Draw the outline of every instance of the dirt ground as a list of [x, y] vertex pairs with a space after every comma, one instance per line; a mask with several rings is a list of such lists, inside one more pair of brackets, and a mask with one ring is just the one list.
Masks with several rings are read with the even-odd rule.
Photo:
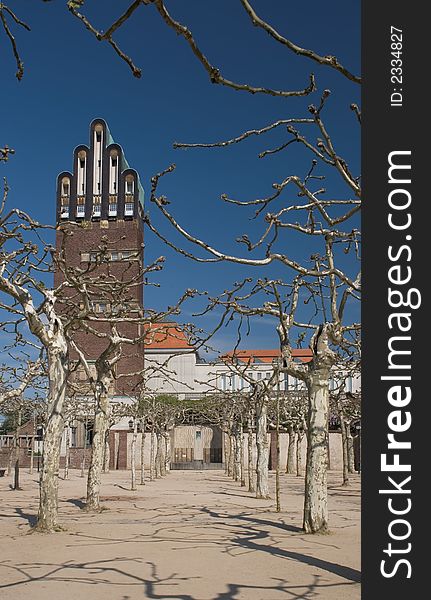
[[243, 488], [226, 477], [222, 471], [173, 471], [163, 479], [148, 483], [134, 492], [129, 491], [129, 473], [112, 472], [103, 476], [103, 503], [107, 510], [95, 516], [81, 512], [86, 481], [73, 470], [69, 481], [60, 480], [60, 519], [67, 531], [53, 535], [29, 534], [29, 525], [34, 523], [37, 506], [37, 475], [22, 474], [22, 492], [10, 490], [11, 477], [0, 478], [0, 597], [4, 600], [77, 600], [128, 600], [151, 599], [194, 600], [359, 600], [360, 593], [360, 481], [355, 475], [349, 488], [340, 487], [340, 473], [331, 473], [329, 480], [331, 533], [327, 535], [306, 535], [300, 530], [301, 522], [303, 479], [282, 474], [282, 513], [275, 513], [273, 500], [256, 500]]

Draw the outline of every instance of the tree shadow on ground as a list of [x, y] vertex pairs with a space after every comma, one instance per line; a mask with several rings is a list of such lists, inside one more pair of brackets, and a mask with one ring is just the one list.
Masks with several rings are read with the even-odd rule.
[[25, 512], [22, 508], [16, 507], [14, 509], [16, 514], [20, 517], [26, 520], [30, 526], [30, 527], [34, 527], [36, 525], [37, 521], [37, 515], [30, 514]]
[[77, 507], [77, 508], [82, 509], [84, 508], [86, 504], [85, 501], [79, 499], [71, 498], [64, 501]]
[[[256, 543], [256, 540], [270, 539], [270, 534], [266, 531], [259, 529], [254, 525], [264, 524], [282, 528], [287, 530], [290, 526], [282, 526], [281, 524], [270, 521], [255, 519], [238, 515], [228, 515], [227, 519], [244, 520], [251, 523], [249, 534], [235, 536], [232, 540], [232, 544], [237, 547], [242, 547], [251, 550], [264, 552], [297, 561], [307, 565], [319, 568], [356, 583], [360, 582], [360, 572], [350, 567], [331, 562], [301, 553], [288, 550], [272, 545]], [[201, 511], [218, 520], [224, 520], [226, 516], [205, 507], [201, 509]], [[235, 528], [243, 526], [231, 523], [230, 526]], [[298, 527], [293, 529], [298, 532]]]
[[[199, 597], [182, 591], [169, 592], [166, 586], [190, 586], [190, 581], [204, 578], [194, 576], [186, 577], [173, 573], [164, 577], [159, 574], [157, 565], [153, 562], [145, 561], [140, 557], [131, 558], [121, 557], [114, 557], [110, 559], [84, 562], [68, 561], [61, 563], [20, 563], [12, 566], [8, 561], [0, 564], [15, 572], [20, 580], [0, 585], [0, 589], [16, 589], [20, 586], [25, 584], [30, 596], [32, 591], [28, 586], [33, 582], [43, 582], [48, 592], [50, 583], [66, 582], [69, 586], [77, 583], [82, 591], [82, 584], [93, 585], [104, 585], [109, 586], [109, 595], [116, 587], [131, 586], [130, 594], [137, 588], [149, 600], [201, 600]], [[273, 585], [258, 585], [239, 583], [222, 583], [224, 591], [215, 592], [212, 600], [238, 600], [251, 595], [254, 591], [261, 590], [261, 597], [267, 597], [265, 593], [277, 593], [277, 597], [287, 597], [293, 600], [312, 600], [320, 594], [320, 590], [344, 587], [353, 583], [329, 583], [321, 580], [320, 575], [313, 575], [309, 582], [291, 584], [287, 579], [271, 578]], [[124, 563], [139, 564], [141, 568], [147, 568], [150, 572], [148, 577], [139, 576], [131, 572]], [[36, 577], [33, 573], [35, 568], [43, 569], [43, 574]], [[131, 595], [122, 595], [123, 599], [132, 598]]]
[[213, 494], [218, 495], [236, 496], [237, 497], [254, 499], [259, 500], [266, 500], [264, 499], [258, 499], [248, 491], [244, 490], [244, 493], [242, 494], [233, 493], [229, 491], [214, 491]]
[[253, 525], [264, 525], [272, 527], [280, 528], [284, 531], [289, 531], [295, 533], [304, 533], [304, 530], [302, 528], [292, 525], [280, 522], [276, 520], [267, 520], [254, 517], [249, 517], [242, 513], [237, 513], [229, 515], [224, 515], [206, 507], [202, 507], [201, 512], [208, 514], [209, 516], [223, 520], [227, 518], [230, 519], [234, 519], [247, 522]]

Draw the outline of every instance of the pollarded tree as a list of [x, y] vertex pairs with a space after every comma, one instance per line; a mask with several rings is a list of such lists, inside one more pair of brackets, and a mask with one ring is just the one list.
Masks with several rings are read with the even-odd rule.
[[[358, 226], [361, 193], [360, 178], [349, 166], [347, 158], [342, 156], [333, 137], [324, 115], [330, 105], [330, 90], [325, 89], [316, 102], [309, 105], [308, 114], [286, 115], [262, 128], [252, 128], [229, 139], [208, 143], [175, 143], [175, 148], [228, 148], [255, 136], [264, 136], [280, 129], [288, 132], [283, 143], [269, 149], [264, 148], [258, 156], [262, 159], [297, 148], [303, 164], [272, 185], [273, 191], [263, 197], [243, 201], [223, 194], [222, 201], [238, 206], [255, 208], [254, 218], [264, 217], [262, 230], [253, 241], [247, 231], [236, 240], [246, 249], [245, 253], [222, 250], [207, 241], [204, 236], [188, 231], [175, 214], [175, 203], [158, 192], [160, 178], [174, 170], [174, 164], [154, 177], [152, 183], [151, 201], [170, 224], [195, 249], [190, 250], [172, 242], [170, 236], [155, 228], [147, 215], [147, 224], [154, 233], [184, 256], [202, 263], [225, 261], [244, 267], [264, 268], [268, 280], [274, 280], [273, 272], [285, 267], [285, 275], [281, 279], [281, 285], [293, 284], [302, 290], [310, 289], [316, 313], [302, 318], [297, 299], [293, 310], [278, 309], [278, 300], [274, 298], [282, 358], [284, 372], [307, 383], [309, 401], [308, 444], [304, 517], [303, 524], [307, 532], [326, 531], [328, 523], [326, 481], [327, 459], [326, 447], [329, 394], [329, 380], [332, 367], [339, 359], [337, 353], [349, 352], [349, 332], [360, 329], [345, 306], [360, 295], [360, 278], [358, 265], [360, 236]], [[217, 69], [213, 69], [197, 45], [189, 29], [173, 19], [162, 2], [155, 2], [156, 6], [166, 23], [186, 39], [198, 59], [218, 83], [250, 93], [263, 93], [275, 96], [300, 95], [255, 87], [251, 85], [230, 85]], [[359, 83], [360, 79], [347, 70], [333, 57], [322, 57], [298, 47], [257, 15], [250, 2], [242, 0], [243, 6], [253, 23], [270, 35], [275, 42], [310, 59], [335, 69], [352, 83]], [[298, 325], [307, 330], [312, 359], [308, 366], [296, 365], [292, 359], [291, 332]], [[360, 109], [351, 101], [352, 127], [361, 121]], [[301, 254], [294, 250], [297, 242], [306, 249]], [[356, 131], [352, 129], [352, 138], [357, 139]], [[305, 93], [315, 93], [314, 86]], [[252, 311], [244, 314], [265, 314]], [[327, 185], [334, 191], [328, 193]]]
[[[231, 306], [242, 317], [261, 314], [272, 314], [279, 321], [277, 326], [284, 369], [293, 377], [303, 380], [308, 388], [310, 405], [308, 435], [315, 442], [309, 444], [304, 525], [306, 531], [314, 532], [327, 530], [326, 454], [317, 438], [326, 437], [329, 395], [328, 390], [331, 369], [338, 359], [337, 348], [343, 353], [349, 344], [345, 336], [360, 329], [348, 314], [345, 306], [360, 295], [360, 274], [358, 265], [360, 237], [357, 220], [361, 193], [359, 177], [353, 174], [346, 160], [339, 155], [323, 116], [329, 102], [330, 92], [325, 89], [318, 104], [309, 106], [309, 116], [282, 119], [260, 129], [249, 130], [229, 140], [211, 143], [175, 144], [176, 148], [199, 148], [228, 147], [245, 141], [253, 135], [262, 136], [280, 127], [286, 127], [288, 135], [285, 143], [275, 148], [260, 152], [260, 158], [291, 149], [295, 144], [301, 146], [311, 155], [304, 165], [305, 176], [290, 172], [279, 182], [273, 184], [274, 192], [262, 198], [242, 201], [223, 194], [224, 201], [237, 206], [255, 208], [255, 220], [272, 206], [274, 211], [265, 213], [263, 231], [254, 242], [246, 232], [236, 240], [248, 251], [244, 254], [223, 251], [183, 227], [179, 219], [174, 216], [173, 202], [157, 192], [161, 177], [174, 171], [173, 165], [152, 179], [151, 200], [174, 229], [189, 243], [193, 244], [196, 250], [190, 251], [171, 242], [154, 227], [147, 215], [147, 224], [153, 232], [183, 255], [206, 264], [216, 261], [227, 261], [242, 267], [255, 267], [268, 273], [266, 280], [274, 282], [275, 289], [257, 279], [256, 286], [264, 293], [272, 293], [274, 306], [260, 310], [255, 290], [252, 295], [256, 306]], [[307, 368], [297, 367], [292, 359], [291, 331], [298, 326], [309, 332], [308, 339], [313, 358]], [[288, 313], [277, 298], [276, 286], [294, 285], [292, 305]], [[306, 248], [300, 261], [288, 252], [302, 236]], [[298, 311], [299, 290], [310, 297], [308, 314], [302, 319], [303, 307]], [[336, 194], [328, 196], [324, 181], [338, 189], [343, 189], [341, 198]], [[286, 276], [277, 280], [271, 277], [271, 271], [285, 267]], [[360, 122], [360, 113], [356, 105], [351, 106]], [[230, 298], [224, 293], [222, 304], [226, 307]], [[263, 250], [264, 257], [254, 257], [259, 250]], [[221, 303], [214, 301], [213, 307]]]
[[[141, 308], [136, 301], [136, 290], [142, 288], [150, 274], [161, 269], [165, 258], [161, 257], [147, 267], [138, 262], [139, 251], [122, 260], [123, 268], [120, 273], [110, 267], [111, 240], [103, 238], [89, 263], [75, 266], [68, 261], [68, 253], [76, 225], [63, 227], [60, 245], [54, 257], [55, 266], [66, 286], [60, 298], [62, 316], [67, 318], [78, 305], [85, 314], [75, 326], [69, 341], [74, 356], [84, 372], [87, 381], [79, 383], [82, 395], [88, 394], [94, 398], [95, 408], [91, 456], [88, 475], [86, 511], [100, 512], [100, 490], [107, 434], [109, 426], [113, 392], [120, 379], [127, 380], [131, 393], [139, 394], [139, 384], [154, 371], [155, 366], [144, 369], [143, 348], [145, 343], [150, 343], [158, 334], [163, 335], [164, 328], [161, 324], [174, 315], [179, 314], [182, 304], [197, 293], [194, 289], [186, 290], [176, 303], [162, 311]], [[136, 372], [116, 372], [127, 347], [136, 354], [141, 365]], [[99, 341], [92, 353], [88, 353], [89, 337]], [[97, 310], [102, 305], [105, 311]], [[159, 370], [163, 370], [165, 365], [160, 365]]]
[[[242, 438], [243, 425], [247, 422], [248, 435], [249, 481], [249, 490], [255, 492], [257, 498], [269, 498], [269, 477], [268, 473], [269, 455], [268, 430], [268, 410], [270, 398], [277, 381], [277, 371], [273, 371], [269, 379], [256, 380], [251, 372], [249, 363], [236, 360], [236, 354], [223, 356], [224, 362], [231, 372], [238, 375], [247, 386], [247, 390], [232, 393], [224, 392], [222, 396], [224, 401], [220, 402], [220, 395], [214, 395], [214, 402], [219, 403], [220, 419], [221, 427], [227, 432], [231, 442], [229, 456], [233, 458], [235, 454], [235, 437], [242, 445], [238, 445], [237, 464], [239, 463], [239, 456], [244, 453]], [[256, 482], [251, 478], [250, 467], [252, 463], [253, 450], [250, 441], [252, 431], [254, 431], [256, 443]], [[225, 307], [225, 316], [232, 311], [231, 303], [234, 295], [230, 292], [226, 292], [229, 299]], [[217, 299], [211, 299], [209, 305], [223, 304], [223, 300]], [[236, 477], [235, 461], [233, 459], [232, 464], [232, 476]], [[238, 286], [235, 286], [234, 290], [238, 290]]]
[[40, 478], [40, 499], [36, 530], [50, 532], [58, 528], [57, 516], [58, 512], [58, 479], [60, 444], [63, 431], [63, 422], [62, 413], [66, 396], [66, 385], [69, 368], [69, 353], [66, 330], [70, 323], [64, 324], [56, 310], [56, 292], [46, 286], [46, 276], [44, 272], [49, 271], [50, 249], [44, 245], [40, 246], [40, 233], [43, 227], [22, 211], [15, 209], [7, 211], [4, 202], [0, 214], [0, 306], [10, 317], [8, 321], [10, 330], [22, 337], [22, 329], [26, 327], [45, 351], [47, 366], [48, 390], [46, 404], [46, 416], [44, 442], [44, 456]]
[[[222, 296], [209, 300], [212, 306], [222, 305], [225, 311], [229, 309], [242, 318], [250, 319], [265, 315], [273, 318], [280, 342], [280, 362], [277, 366], [277, 371], [304, 382], [308, 397], [307, 437], [307, 461], [305, 485], [304, 530], [313, 532], [326, 530], [328, 521], [327, 490], [329, 395], [329, 383], [334, 366], [350, 360], [357, 352], [357, 333], [360, 325], [354, 323], [342, 325], [343, 310], [351, 289], [332, 285], [331, 280], [327, 286], [322, 281], [297, 277], [291, 287], [278, 280], [260, 280], [252, 285], [248, 279], [235, 286], [233, 291], [225, 292]], [[294, 332], [303, 329], [312, 333], [309, 339], [309, 347], [311, 351], [311, 361], [304, 363], [296, 362], [292, 346], [292, 336]], [[308, 323], [298, 320], [298, 307], [301, 294], [306, 306], [313, 306], [313, 312]], [[325, 310], [325, 292], [331, 300], [331, 313], [334, 320], [320, 324], [321, 312]], [[319, 262], [325, 270], [325, 261]], [[313, 324], [313, 318], [317, 319], [317, 324]]]
[[[322, 117], [322, 110], [330, 93], [326, 89], [320, 101], [310, 105], [309, 116], [287, 117], [284, 113], [281, 118], [260, 129], [251, 129], [230, 139], [210, 144], [181, 144], [176, 147], [204, 146], [225, 147], [244, 141], [251, 136], [263, 135], [281, 128], [287, 128], [288, 136], [283, 144], [260, 153], [262, 158], [295, 147], [310, 151], [315, 162], [293, 173], [287, 173], [282, 180], [273, 185], [275, 192], [265, 197], [243, 202], [224, 197], [225, 201], [257, 208], [257, 217], [268, 207], [282, 200], [282, 195], [291, 190], [298, 196], [294, 200], [266, 215], [263, 235], [254, 243], [246, 232], [240, 239], [249, 252], [266, 246], [263, 258], [251, 258], [224, 252], [185, 230], [166, 208], [166, 199], [162, 196], [158, 197], [153, 187], [152, 201], [183, 236], [210, 255], [210, 260], [225, 260], [239, 264], [266, 268], [274, 263], [288, 267], [285, 283], [291, 281], [294, 272], [307, 281], [313, 279], [317, 286], [325, 284], [338, 294], [338, 286], [351, 291], [346, 296], [350, 299], [359, 291], [359, 279], [338, 253], [333, 252], [334, 246], [344, 244], [354, 246], [358, 243], [355, 215], [359, 209], [360, 199], [359, 177], [350, 170], [347, 159], [342, 157]], [[132, 2], [126, 11], [104, 32], [99, 31], [83, 14], [84, 0], [68, 1], [68, 8], [99, 40], [108, 42], [129, 65], [137, 77], [141, 74], [132, 61], [118, 46], [112, 37], [132, 16], [141, 5], [148, 4], [154, 6], [166, 24], [185, 40], [196, 58], [208, 74], [213, 83], [246, 93], [259, 94], [280, 98], [306, 96], [315, 92], [315, 78], [311, 76], [310, 84], [299, 90], [278, 90], [246, 83], [238, 83], [227, 78], [208, 59], [197, 43], [190, 29], [171, 16], [162, 0]], [[334, 358], [332, 351], [343, 341], [339, 329], [339, 317], [345, 310], [330, 298], [325, 304], [320, 324], [315, 323], [311, 346], [313, 352], [314, 376], [307, 375], [314, 391], [310, 391], [310, 402], [320, 404], [319, 421], [325, 421], [322, 417], [327, 405], [327, 376]], [[300, 46], [259, 16], [249, 0], [240, 1], [252, 23], [288, 52], [304, 57], [304, 65], [314, 63], [337, 71], [346, 82], [359, 83], [361, 79], [343, 66], [333, 55], [323, 55]], [[280, 247], [278, 243], [282, 230], [293, 231], [311, 240], [310, 253], [318, 257], [313, 266], [304, 259], [299, 259], [292, 254], [292, 239]], [[326, 189], [312, 185], [326, 175], [331, 170], [348, 191], [338, 200], [339, 185], [327, 200]], [[324, 511], [318, 510], [315, 516], [304, 516], [304, 527], [310, 531], [323, 530], [328, 526]], [[321, 401], [314, 395], [319, 386], [325, 390]], [[353, 102], [351, 107], [360, 122], [360, 111]], [[288, 358], [287, 344], [284, 340], [284, 358]], [[194, 254], [181, 249], [182, 254], [194, 258]], [[331, 186], [336, 177], [327, 178]], [[323, 456], [316, 462], [323, 464]], [[316, 163], [320, 172], [316, 176]], [[157, 176], [154, 181], [156, 188], [158, 180]], [[344, 231], [339, 230], [346, 223]], [[161, 236], [169, 243], [167, 236]]]
[[[189, 289], [177, 304], [163, 312], [150, 311], [127, 320], [143, 331], [133, 336], [122, 334], [128, 291], [131, 285], [142, 285], [143, 279], [142, 272], [135, 281], [95, 278], [98, 262], [81, 267], [69, 265], [61, 251], [57, 254], [50, 245], [41, 242], [43, 232], [50, 229], [42, 226], [18, 208], [7, 211], [3, 202], [0, 216], [0, 307], [7, 315], [5, 325], [10, 334], [21, 340], [27, 327], [33, 336], [32, 343], [44, 350], [46, 358], [48, 387], [43, 450], [43, 460], [40, 481], [40, 499], [36, 531], [51, 532], [58, 529], [58, 479], [61, 441], [64, 430], [64, 415], [71, 375], [80, 361], [89, 376], [90, 386], [96, 399], [95, 422], [96, 443], [93, 447], [92, 460], [89, 477], [89, 496], [96, 501], [88, 503], [97, 510], [98, 494], [109, 408], [108, 391], [113, 378], [113, 367], [118, 360], [124, 345], [142, 344], [148, 334], [144, 325], [157, 323], [168, 315], [177, 314], [180, 303], [194, 294]], [[79, 346], [77, 335], [81, 331], [87, 331], [96, 336], [104, 336], [107, 345], [96, 361], [96, 374], [92, 373], [85, 353]], [[111, 296], [111, 313], [104, 315], [96, 315], [93, 300], [105, 296]], [[55, 265], [56, 269], [63, 269], [64, 276], [55, 289], [49, 288], [47, 283]], [[144, 269], [145, 273], [160, 267], [157, 261], [155, 265]], [[70, 353], [71, 347], [74, 353], [72, 361]], [[101, 256], [106, 251], [101, 247]], [[100, 330], [100, 323], [106, 328]]]
[[358, 378], [359, 374], [359, 364], [354, 362], [339, 372], [338, 377], [333, 379], [333, 388], [331, 392], [331, 415], [339, 425], [341, 433], [342, 443], [343, 471], [343, 486], [349, 485], [349, 474], [355, 473], [354, 444], [351, 430], [353, 425], [357, 425], [360, 421], [361, 417], [361, 394], [360, 389], [348, 389], [347, 382]]

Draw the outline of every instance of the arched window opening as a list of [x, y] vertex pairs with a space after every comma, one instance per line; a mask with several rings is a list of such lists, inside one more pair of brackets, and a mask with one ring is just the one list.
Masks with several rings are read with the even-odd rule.
[[67, 177], [63, 177], [61, 181], [60, 190], [60, 218], [64, 219], [69, 217], [69, 212], [70, 190], [70, 179]]
[[78, 154], [77, 177], [77, 196], [84, 196], [86, 192], [86, 152], [81, 150]]
[[118, 194], [118, 165], [119, 159], [117, 150], [111, 150], [110, 154], [109, 185], [109, 194], [114, 195]]
[[125, 183], [125, 216], [133, 216], [134, 212], [134, 193], [135, 179], [133, 175], [130, 174], [126, 176]]
[[133, 195], [134, 193], [134, 179], [133, 175], [127, 175], [126, 178], [126, 187], [125, 191], [126, 195]]
[[61, 196], [63, 197], [67, 197], [67, 199], [70, 195], [70, 179], [67, 177], [63, 177], [61, 181]]
[[100, 124], [96, 124], [94, 131], [94, 154], [93, 177], [93, 195], [102, 195], [102, 162], [103, 140], [103, 126]]

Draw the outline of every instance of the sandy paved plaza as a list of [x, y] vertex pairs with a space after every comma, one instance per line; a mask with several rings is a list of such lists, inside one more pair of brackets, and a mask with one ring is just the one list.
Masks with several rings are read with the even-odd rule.
[[359, 479], [356, 475], [350, 488], [340, 488], [340, 473], [331, 473], [330, 480], [331, 535], [306, 536], [300, 531], [303, 479], [283, 474], [283, 511], [275, 514], [273, 501], [256, 500], [220, 471], [172, 471], [166, 478], [140, 486], [137, 492], [129, 491], [128, 472], [113, 472], [104, 475], [103, 500], [107, 510], [98, 515], [89, 515], [80, 511], [86, 482], [73, 470], [69, 481], [60, 481], [60, 513], [65, 532], [52, 535], [28, 534], [37, 506], [37, 477], [22, 473], [23, 492], [14, 492], [9, 487], [11, 477], [0, 478], [1, 515], [0, 592], [1, 600], [70, 600], [74, 599], [111, 600], [163, 599], [182, 600], [312, 600], [356, 600], [360, 598], [359, 548], [360, 500]]

